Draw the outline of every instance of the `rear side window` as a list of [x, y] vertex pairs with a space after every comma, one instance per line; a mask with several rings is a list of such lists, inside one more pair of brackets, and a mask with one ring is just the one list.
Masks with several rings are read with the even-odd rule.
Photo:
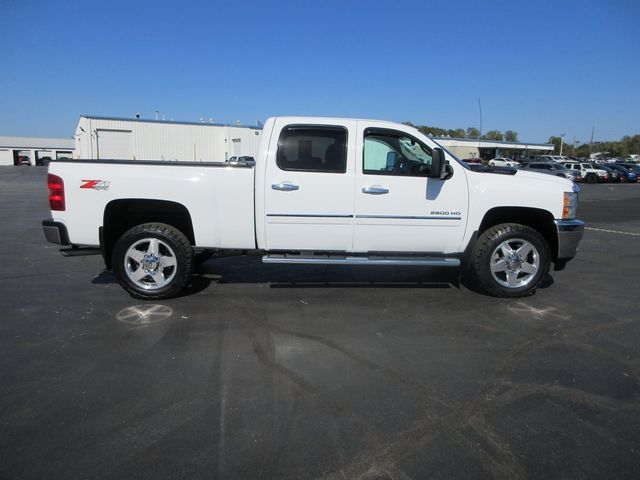
[[346, 157], [347, 131], [344, 127], [322, 126], [298, 126], [292, 125], [284, 128], [279, 136], [276, 162], [278, 167], [283, 170], [294, 171], [336, 173], [346, 173]]

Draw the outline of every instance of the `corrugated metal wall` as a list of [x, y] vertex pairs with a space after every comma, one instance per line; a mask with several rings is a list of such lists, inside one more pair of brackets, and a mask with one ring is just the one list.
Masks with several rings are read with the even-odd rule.
[[[256, 156], [260, 138], [261, 130], [243, 127], [201, 124], [180, 124], [168, 122], [149, 122], [132, 120], [102, 119], [81, 116], [76, 131], [76, 158], [98, 158], [99, 151], [113, 151], [104, 145], [99, 149], [99, 142], [108, 139], [109, 135], [99, 135], [100, 132], [110, 131], [131, 132], [131, 156], [130, 160], [166, 160], [218, 162], [227, 160], [233, 153], [233, 141], [239, 139], [240, 155]], [[117, 151], [126, 151], [120, 147]]]

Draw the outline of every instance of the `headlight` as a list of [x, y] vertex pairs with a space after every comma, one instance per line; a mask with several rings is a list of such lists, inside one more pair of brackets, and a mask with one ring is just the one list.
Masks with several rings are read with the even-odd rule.
[[578, 192], [564, 192], [563, 197], [563, 206], [562, 219], [568, 220], [575, 219], [576, 215], [578, 199]]

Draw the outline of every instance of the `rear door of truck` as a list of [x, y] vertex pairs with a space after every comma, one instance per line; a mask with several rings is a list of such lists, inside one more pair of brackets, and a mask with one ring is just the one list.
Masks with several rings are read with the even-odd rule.
[[[337, 122], [326, 119], [318, 119], [314, 125], [291, 123], [286, 119], [276, 119], [269, 147], [270, 159], [266, 168], [265, 189], [264, 193], [266, 246], [268, 250], [310, 250], [351, 251], [353, 244], [354, 193], [356, 122], [351, 120]], [[275, 159], [271, 159], [271, 152], [275, 153]]]

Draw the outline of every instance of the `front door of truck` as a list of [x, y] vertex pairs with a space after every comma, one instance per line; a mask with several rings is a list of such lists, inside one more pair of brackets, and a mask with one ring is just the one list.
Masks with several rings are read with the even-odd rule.
[[449, 253], [459, 251], [467, 222], [468, 202], [467, 180], [463, 167], [458, 164], [453, 165], [453, 175], [447, 180], [428, 177], [431, 165], [431, 147], [411, 134], [388, 128], [374, 128], [359, 122], [357, 144], [363, 148], [356, 162], [354, 252], [442, 252]]
[[303, 125], [289, 124], [283, 119], [278, 119], [274, 126], [274, 134], [269, 145], [270, 159], [266, 168], [265, 201], [265, 222], [266, 244], [268, 250], [313, 250], [350, 251], [353, 245], [354, 185], [354, 167], [355, 121], [332, 125], [330, 121], [316, 125]]

